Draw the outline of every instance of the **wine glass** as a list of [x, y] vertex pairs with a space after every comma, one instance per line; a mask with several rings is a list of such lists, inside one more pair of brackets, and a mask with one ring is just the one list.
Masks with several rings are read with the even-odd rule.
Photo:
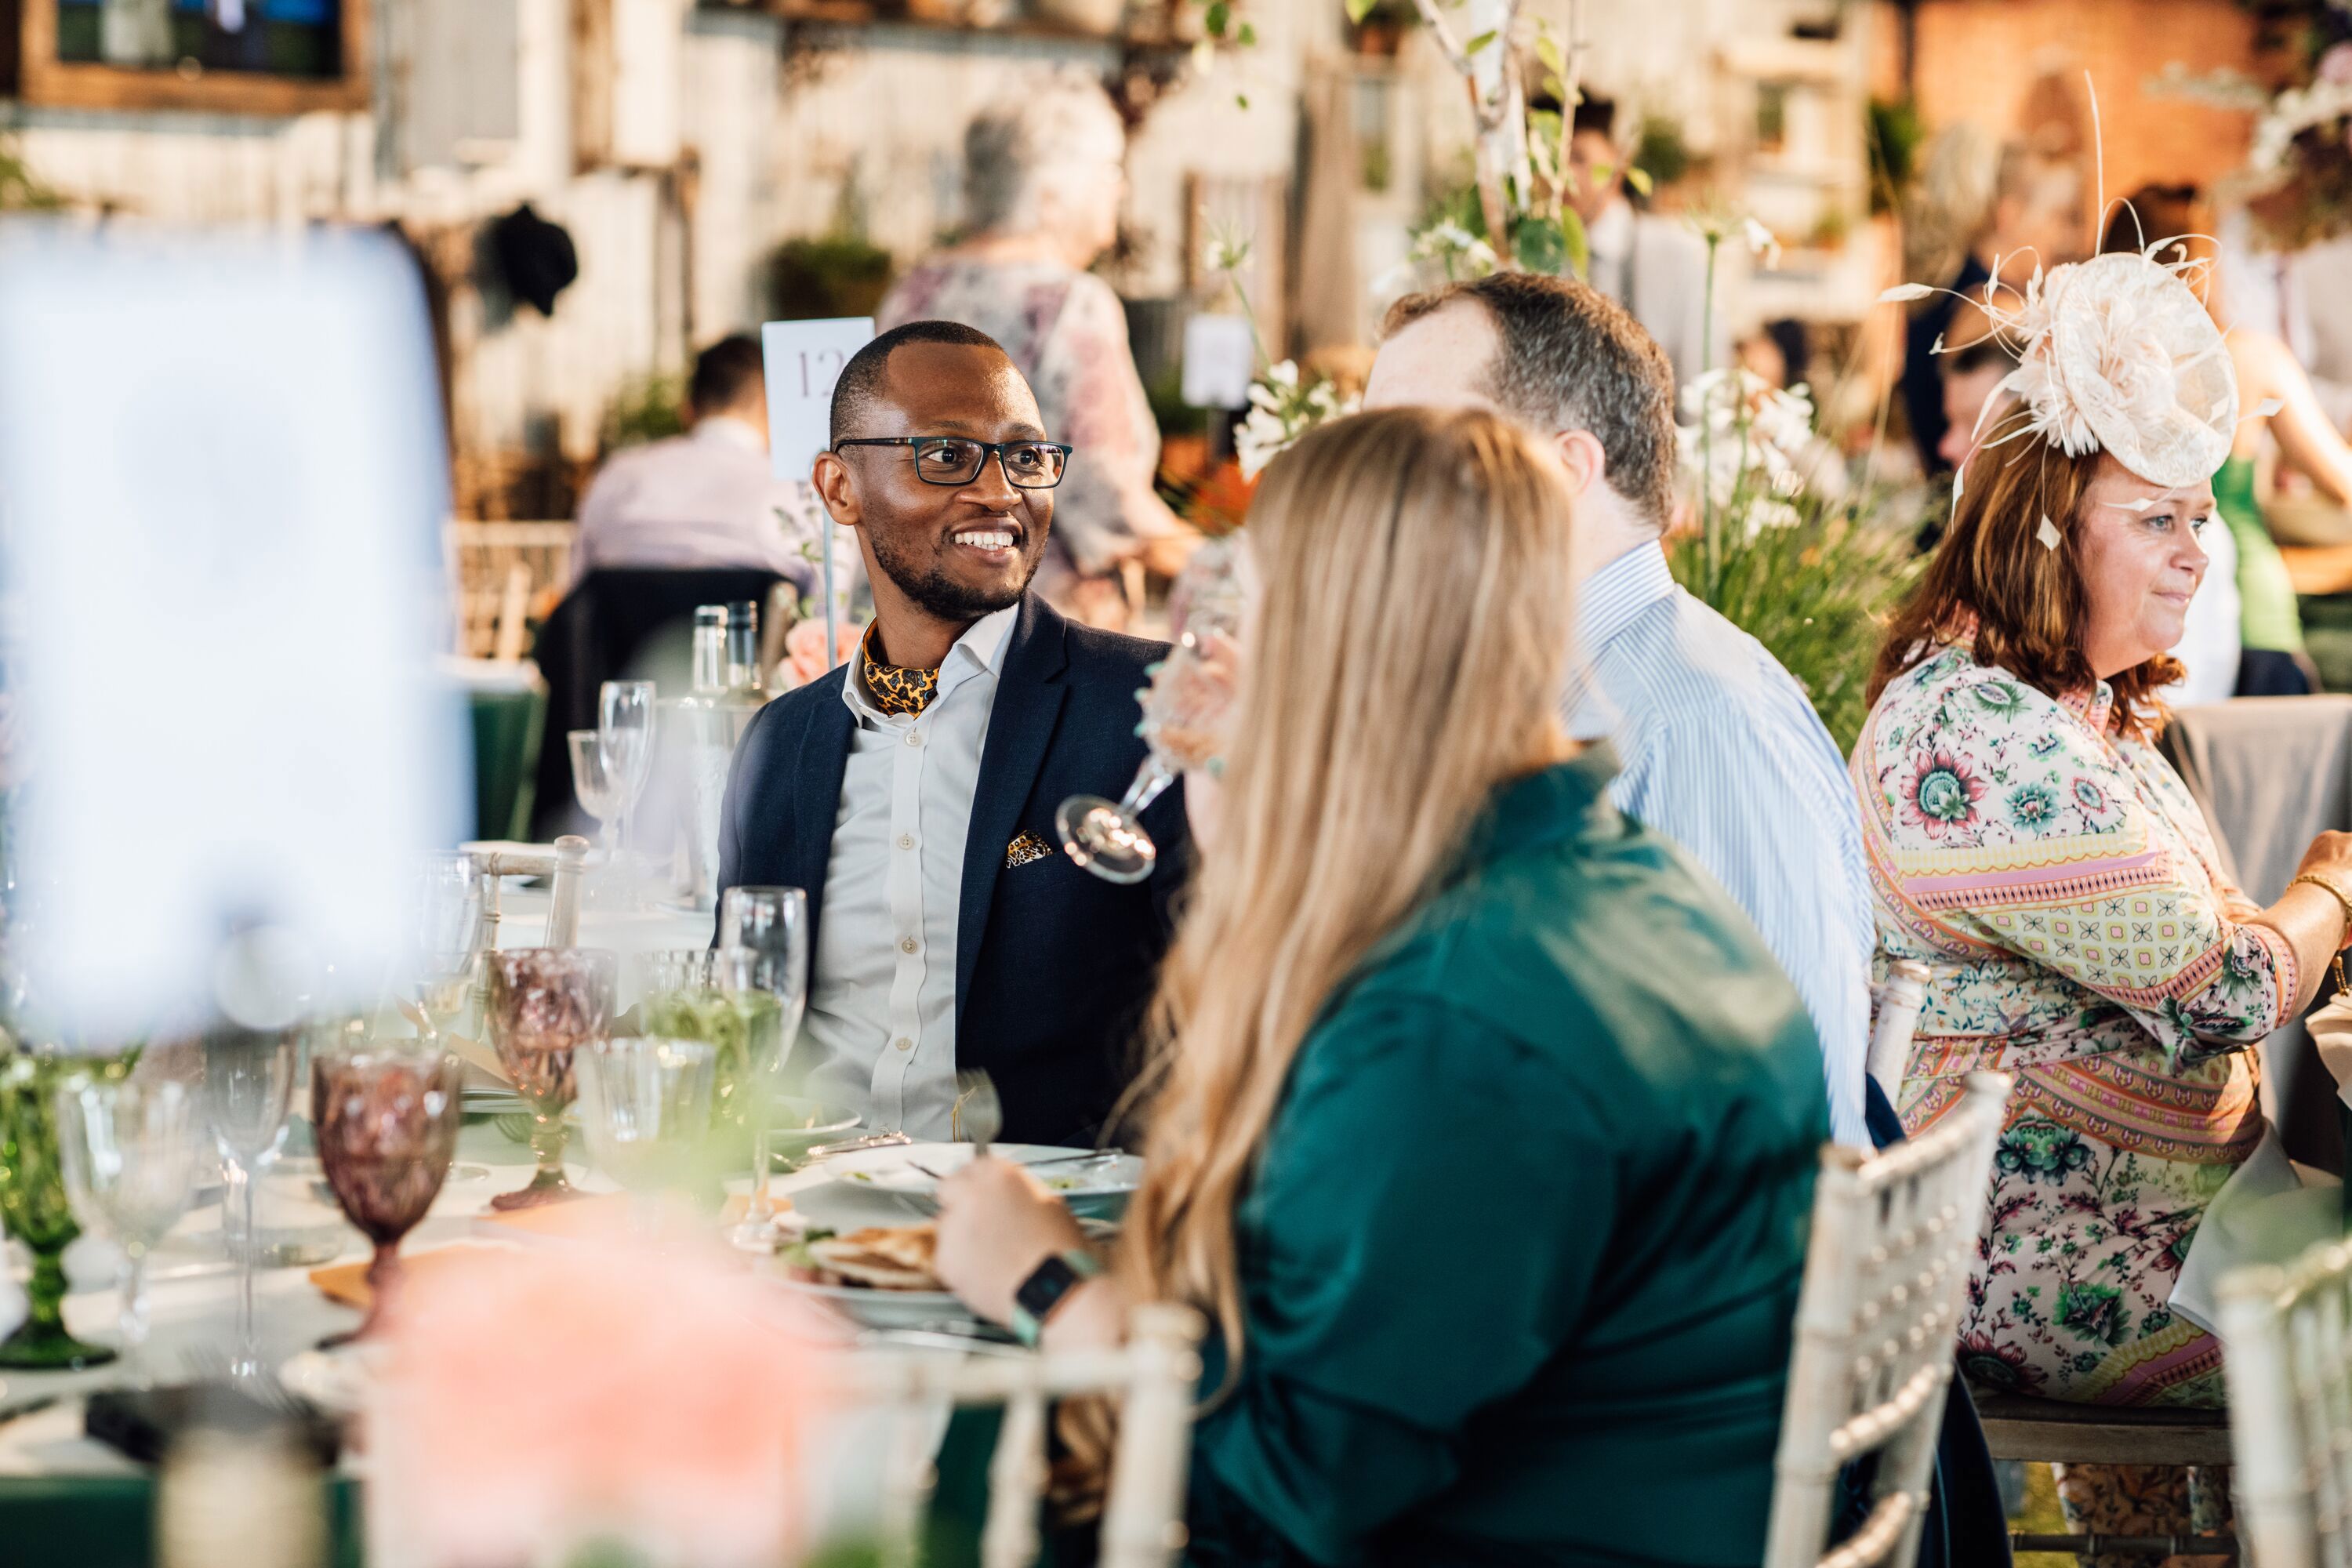
[[297, 1026], [264, 1029], [224, 1023], [203, 1037], [203, 1106], [241, 1222], [236, 1348], [230, 1374], [247, 1382], [259, 1375], [252, 1291], [260, 1243], [256, 1216], [256, 1185], [284, 1143], [302, 1031]]
[[600, 687], [598, 744], [605, 776], [614, 792], [622, 849], [628, 848], [630, 819], [650, 776], [655, 732], [656, 684], [649, 680], [609, 680]]
[[194, 1095], [178, 1081], [80, 1079], [58, 1089], [55, 1107], [64, 1181], [71, 1207], [85, 1229], [109, 1237], [124, 1254], [119, 1319], [121, 1349], [128, 1363], [146, 1342], [149, 1328], [147, 1268], [150, 1255], [186, 1211], [192, 1200], [205, 1147], [205, 1132]]
[[531, 1142], [539, 1164], [532, 1179], [524, 1188], [492, 1198], [492, 1208], [509, 1211], [573, 1194], [563, 1171], [564, 1113], [576, 1096], [575, 1053], [608, 1037], [619, 963], [615, 953], [603, 949], [507, 949], [488, 954], [488, 973], [487, 1023], [489, 1044], [518, 1093], [530, 1102], [533, 1123]]
[[468, 855], [451, 851], [423, 856], [413, 878], [408, 962], [415, 1004], [432, 1030], [446, 1031], [466, 1011], [484, 940], [485, 884], [479, 865]]
[[642, 1200], [662, 1192], [689, 1187], [709, 1136], [718, 1052], [709, 1042], [625, 1036], [583, 1047], [576, 1058], [581, 1121], [596, 1166]]
[[[740, 886], [728, 889], [721, 897], [719, 927], [719, 953], [750, 955], [750, 982], [777, 998], [781, 1012], [777, 1054], [769, 1076], [771, 1091], [753, 1100], [752, 1183], [744, 1220], [735, 1227], [731, 1239], [747, 1247], [772, 1246], [776, 1234], [769, 1186], [772, 1174], [771, 1125], [775, 1091], [781, 1089], [805, 1007], [808, 975], [808, 913], [805, 891], [797, 888]], [[726, 960], [739, 973], [743, 958]]]
[[576, 796], [582, 809], [599, 823], [599, 837], [608, 866], [614, 861], [621, 807], [618, 792], [606, 767], [601, 743], [601, 731], [592, 729], [568, 731], [566, 738], [572, 763]]
[[643, 998], [635, 1010], [637, 1033], [658, 1037], [702, 1041], [717, 1051], [713, 1119], [742, 1149], [744, 1139], [763, 1125], [783, 1047], [782, 1005], [761, 982], [767, 964], [764, 956], [747, 949], [655, 951], [636, 956], [644, 977]]
[[371, 1243], [374, 1253], [366, 1276], [373, 1297], [368, 1316], [351, 1338], [373, 1336], [384, 1320], [387, 1300], [395, 1285], [398, 1243], [430, 1210], [450, 1167], [461, 1122], [462, 1065], [430, 1041], [369, 1038], [363, 1034], [322, 1050], [313, 1059], [312, 1111], [324, 1175], [343, 1213]]
[[1212, 765], [1230, 698], [1225, 685], [1204, 676], [1213, 639], [1233, 640], [1240, 629], [1244, 602], [1238, 542], [1230, 536], [1206, 541], [1193, 552], [1171, 594], [1171, 615], [1178, 639], [1143, 697], [1142, 733], [1150, 752], [1120, 801], [1081, 794], [1066, 799], [1056, 812], [1056, 828], [1071, 861], [1107, 881], [1130, 885], [1152, 874], [1159, 850], [1139, 816], [1186, 768]]
[[809, 955], [809, 921], [806, 893], [799, 888], [740, 886], [728, 889], [721, 897], [718, 932], [719, 951], [746, 950], [760, 956], [755, 984], [777, 997], [783, 1008], [782, 1042], [786, 1053], [794, 1040], [805, 1005]]

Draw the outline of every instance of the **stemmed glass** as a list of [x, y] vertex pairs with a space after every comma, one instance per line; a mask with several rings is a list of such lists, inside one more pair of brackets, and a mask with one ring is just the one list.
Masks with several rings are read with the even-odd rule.
[[607, 771], [599, 730], [583, 729], [566, 732], [576, 796], [581, 808], [599, 823], [599, 837], [607, 866], [614, 862], [622, 805], [613, 777]]
[[[808, 913], [805, 891], [796, 888], [740, 886], [728, 889], [721, 897], [719, 927], [719, 954], [750, 955], [750, 982], [776, 997], [782, 1010], [777, 1054], [769, 1078], [780, 1088], [804, 1011], [808, 974]], [[774, 1095], [754, 1097], [752, 1184], [743, 1221], [730, 1234], [736, 1243], [750, 1247], [772, 1247], [776, 1236], [771, 1195], [772, 1153], [770, 1132]], [[745, 961], [739, 957], [727, 961], [740, 966]]]
[[412, 885], [414, 900], [409, 931], [408, 978], [418, 1008], [429, 1026], [436, 1032], [447, 1030], [465, 1011], [469, 1001], [484, 937], [485, 887], [480, 867], [469, 855], [453, 852], [425, 855], [418, 864]]
[[55, 1100], [61, 1163], [69, 1205], [85, 1228], [110, 1238], [124, 1255], [119, 1319], [121, 1351], [129, 1365], [148, 1337], [147, 1265], [151, 1254], [190, 1206], [205, 1150], [205, 1132], [194, 1097], [185, 1086], [173, 1080], [100, 1079], [82, 1078], [60, 1089]]
[[604, 681], [600, 688], [599, 748], [604, 776], [614, 791], [620, 827], [620, 843], [625, 853], [629, 846], [631, 817], [650, 776], [654, 745], [656, 687], [651, 680]]
[[1110, 882], [1129, 885], [1150, 876], [1159, 850], [1139, 816], [1186, 768], [1210, 765], [1231, 697], [1223, 683], [1204, 677], [1213, 640], [1237, 637], [1244, 605], [1238, 541], [1228, 536], [1208, 540], [1195, 550], [1171, 593], [1171, 612], [1178, 640], [1144, 695], [1141, 733], [1150, 752], [1120, 801], [1080, 794], [1062, 802], [1055, 821], [1066, 852], [1076, 865]]
[[638, 1033], [665, 1038], [696, 1040], [711, 1045], [717, 1052], [715, 1092], [716, 1122], [738, 1139], [763, 1125], [783, 1047], [782, 1004], [761, 982], [768, 960], [748, 948], [663, 950], [636, 956], [645, 978], [643, 999], [635, 1011]]
[[462, 1064], [430, 1042], [368, 1038], [363, 1033], [321, 1050], [313, 1059], [312, 1110], [323, 1173], [343, 1213], [373, 1245], [374, 1254], [366, 1276], [372, 1294], [369, 1314], [351, 1338], [372, 1336], [381, 1327], [396, 1278], [398, 1243], [429, 1211], [450, 1168], [461, 1121]]
[[687, 1189], [709, 1137], [718, 1053], [708, 1042], [635, 1037], [604, 1040], [582, 1050], [577, 1058], [580, 1114], [591, 1153], [598, 1168], [644, 1201], [665, 1190]]
[[256, 1186], [284, 1142], [301, 1039], [299, 1027], [259, 1029], [224, 1024], [203, 1037], [204, 1108], [241, 1221], [236, 1352], [230, 1373], [242, 1381], [257, 1377], [259, 1368], [254, 1316], [254, 1277], [260, 1246], [256, 1216]]
[[487, 1022], [490, 1046], [519, 1094], [530, 1102], [534, 1124], [531, 1142], [539, 1166], [527, 1186], [491, 1199], [492, 1208], [509, 1211], [573, 1194], [563, 1171], [564, 1112], [576, 1096], [575, 1054], [607, 1038], [614, 1005], [618, 963], [616, 953], [603, 949], [509, 949], [489, 953]]

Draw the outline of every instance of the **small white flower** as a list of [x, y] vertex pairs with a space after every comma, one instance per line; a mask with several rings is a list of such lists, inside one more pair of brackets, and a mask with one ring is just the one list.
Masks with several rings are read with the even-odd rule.
[[1767, 270], [1778, 269], [1782, 255], [1781, 246], [1771, 231], [1751, 216], [1742, 219], [1742, 231], [1747, 245], [1752, 256], [1761, 258]]
[[1203, 264], [1207, 270], [1218, 273], [1235, 273], [1246, 267], [1250, 261], [1253, 247], [1252, 240], [1230, 236], [1220, 236], [1212, 238], [1204, 248]]

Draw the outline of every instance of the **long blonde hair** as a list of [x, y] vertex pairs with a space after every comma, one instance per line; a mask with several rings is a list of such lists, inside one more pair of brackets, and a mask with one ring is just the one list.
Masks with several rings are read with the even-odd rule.
[[1360, 961], [1441, 885], [1496, 785], [1568, 754], [1559, 715], [1570, 638], [1570, 497], [1556, 460], [1532, 438], [1491, 413], [1406, 408], [1367, 414], [1316, 430], [1270, 466], [1250, 509], [1248, 535], [1264, 584], [1241, 676], [1215, 828], [1153, 1004], [1146, 1176], [1127, 1214], [1118, 1266], [1141, 1300], [1185, 1300], [1213, 1314], [1235, 1368], [1244, 1342], [1233, 1219], [1303, 1037]]

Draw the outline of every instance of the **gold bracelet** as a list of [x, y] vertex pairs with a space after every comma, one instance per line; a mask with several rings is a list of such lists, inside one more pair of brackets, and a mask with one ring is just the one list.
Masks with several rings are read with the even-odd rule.
[[2352, 892], [2332, 878], [2317, 873], [2304, 873], [2294, 878], [2289, 884], [2289, 888], [2307, 883], [2320, 887], [2334, 897], [2343, 908], [2348, 928], [2352, 926]]

